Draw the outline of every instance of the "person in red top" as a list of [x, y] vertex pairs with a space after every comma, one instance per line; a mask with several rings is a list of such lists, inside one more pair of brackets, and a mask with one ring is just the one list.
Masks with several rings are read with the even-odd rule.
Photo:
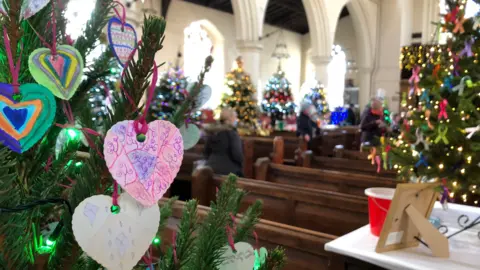
[[387, 131], [390, 129], [383, 120], [383, 109], [382, 102], [376, 98], [372, 98], [370, 104], [366, 107], [361, 116], [361, 120], [360, 127], [362, 132], [361, 136], [361, 140], [362, 144], [374, 146], [378, 146], [380, 142], [379, 138]]

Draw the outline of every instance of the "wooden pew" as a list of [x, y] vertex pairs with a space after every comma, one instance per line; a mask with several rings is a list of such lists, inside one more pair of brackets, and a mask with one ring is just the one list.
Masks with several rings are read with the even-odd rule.
[[346, 172], [307, 168], [277, 164], [271, 163], [267, 158], [260, 158], [255, 165], [255, 179], [270, 182], [318, 190], [330, 191], [359, 196], [366, 199], [364, 196], [364, 189], [371, 187], [390, 187], [395, 188], [397, 183], [394, 179], [375, 175], [370, 175]]
[[[335, 236], [275, 222], [263, 219], [256, 224], [255, 231], [258, 236], [259, 245], [270, 249], [280, 245], [285, 249], [287, 260], [284, 270], [325, 270], [330, 269], [334, 270], [343, 268], [343, 262], [341, 257], [329, 252], [325, 251], [324, 245], [337, 237]], [[168, 223], [168, 226], [162, 235], [162, 245], [165, 247], [171, 246], [172, 233], [177, 230], [185, 203], [178, 201], [173, 206], [173, 214]], [[198, 206], [198, 214], [200, 221], [204, 219], [210, 210], [210, 207]], [[250, 239], [250, 244], [255, 245], [255, 239]], [[163, 199], [160, 204], [165, 203]]]
[[358, 150], [360, 147], [360, 133], [357, 127], [354, 126], [350, 127], [341, 127], [334, 129], [322, 129], [320, 135], [314, 138], [311, 144], [311, 149], [316, 156], [333, 156], [334, 154], [333, 150], [336, 145], [344, 145], [345, 149], [354, 150]]
[[300, 166], [308, 168], [334, 170], [346, 172], [359, 173], [363, 174], [374, 175], [391, 178], [393, 179], [396, 178], [396, 171], [390, 170], [384, 170], [383, 166], [378, 174], [377, 170], [377, 166], [371, 164], [371, 161], [367, 160], [356, 160], [338, 157], [334, 157], [314, 156], [312, 151], [305, 151], [299, 159]]
[[[314, 189], [242, 178], [239, 178], [237, 183], [238, 187], [248, 192], [241, 204], [241, 212], [258, 199], [263, 200], [263, 213], [262, 218], [294, 226], [339, 236], [352, 231], [368, 223], [368, 210], [366, 196], [358, 196], [324, 190], [314, 190]], [[192, 184], [192, 197], [197, 199], [201, 205], [208, 205], [215, 199], [216, 189], [225, 181], [226, 177], [222, 176], [214, 175], [211, 168], [203, 167], [196, 170], [193, 175]]]

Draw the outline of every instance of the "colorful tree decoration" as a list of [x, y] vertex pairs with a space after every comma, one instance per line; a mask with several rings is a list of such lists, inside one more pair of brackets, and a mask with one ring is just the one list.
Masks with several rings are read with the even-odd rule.
[[224, 95], [222, 99], [221, 107], [230, 107], [236, 110], [239, 122], [238, 127], [248, 133], [254, 130], [256, 125], [258, 109], [256, 103], [256, 99], [254, 98], [256, 91], [252, 83], [248, 74], [244, 72], [243, 65], [243, 61], [241, 57], [236, 58], [237, 67], [230, 72], [226, 74], [225, 83], [229, 90]]
[[317, 111], [321, 116], [329, 111], [329, 109], [326, 98], [326, 92], [323, 84], [321, 84], [317, 81], [315, 81], [315, 82], [308, 92], [304, 97], [303, 101], [312, 104], [316, 107]]
[[477, 198], [478, 194], [477, 186], [480, 186], [480, 156], [476, 154], [480, 149], [480, 135], [476, 128], [480, 123], [480, 67], [478, 63], [478, 55], [479, 49], [478, 32], [473, 29], [474, 22], [478, 19], [478, 15], [468, 19], [464, 19], [465, 1], [450, 1], [449, 12], [440, 24], [446, 32], [450, 33], [446, 48], [442, 50], [434, 48], [431, 55], [419, 64], [410, 66], [413, 70], [410, 81], [414, 89], [414, 93], [418, 100], [415, 105], [411, 107], [401, 128], [401, 135], [397, 138], [390, 138], [387, 143], [391, 146], [389, 157], [394, 169], [398, 170], [399, 178], [412, 180], [416, 182], [435, 181], [439, 183], [439, 187], [446, 188], [448, 196], [443, 196], [442, 203], [449, 197], [461, 202], [472, 204], [478, 204]]
[[278, 69], [269, 80], [265, 88], [263, 100], [261, 106], [263, 111], [267, 113], [271, 116], [272, 120], [272, 125], [275, 126], [274, 122], [286, 119], [288, 115], [295, 114], [295, 106], [291, 92], [291, 87], [290, 83], [285, 76], [285, 72], [281, 70], [281, 66], [279, 65]]
[[158, 85], [155, 90], [155, 99], [151, 107], [151, 114], [154, 119], [166, 120], [170, 118], [185, 99], [187, 94], [187, 86], [188, 82], [182, 69], [179, 64], [180, 54], [178, 52], [176, 64], [168, 69], [168, 71], [163, 74]]

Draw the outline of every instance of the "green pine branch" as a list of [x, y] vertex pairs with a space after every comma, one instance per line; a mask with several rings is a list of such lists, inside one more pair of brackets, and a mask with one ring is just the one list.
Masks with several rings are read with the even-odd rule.
[[265, 263], [260, 266], [259, 270], [278, 270], [283, 269], [284, 266], [286, 262], [285, 249], [281, 248], [278, 247], [273, 250], [269, 251], [268, 255], [265, 261]]

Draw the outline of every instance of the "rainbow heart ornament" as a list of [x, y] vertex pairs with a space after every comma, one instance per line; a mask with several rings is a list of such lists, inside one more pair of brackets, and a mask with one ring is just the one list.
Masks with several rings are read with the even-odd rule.
[[50, 127], [54, 119], [56, 111], [56, 101], [52, 94], [44, 87], [38, 84], [25, 84], [20, 86], [19, 90], [22, 97], [20, 103], [13, 100], [14, 88], [11, 84], [0, 83], [0, 141], [14, 152], [23, 153], [29, 149], [42, 138], [45, 133]]
[[57, 97], [64, 100], [69, 100], [75, 93], [82, 80], [84, 65], [83, 59], [79, 52], [74, 47], [67, 45], [57, 46], [57, 55], [53, 56], [50, 49], [46, 48], [41, 48], [32, 52], [29, 58], [29, 70], [35, 80], [40, 84], [47, 88]]
[[136, 33], [132, 25], [125, 23], [122, 29], [122, 21], [116, 17], [112, 17], [109, 21], [107, 31], [108, 35], [108, 39], [110, 47], [114, 55], [122, 67], [126, 64], [132, 52], [137, 45], [137, 38]]

